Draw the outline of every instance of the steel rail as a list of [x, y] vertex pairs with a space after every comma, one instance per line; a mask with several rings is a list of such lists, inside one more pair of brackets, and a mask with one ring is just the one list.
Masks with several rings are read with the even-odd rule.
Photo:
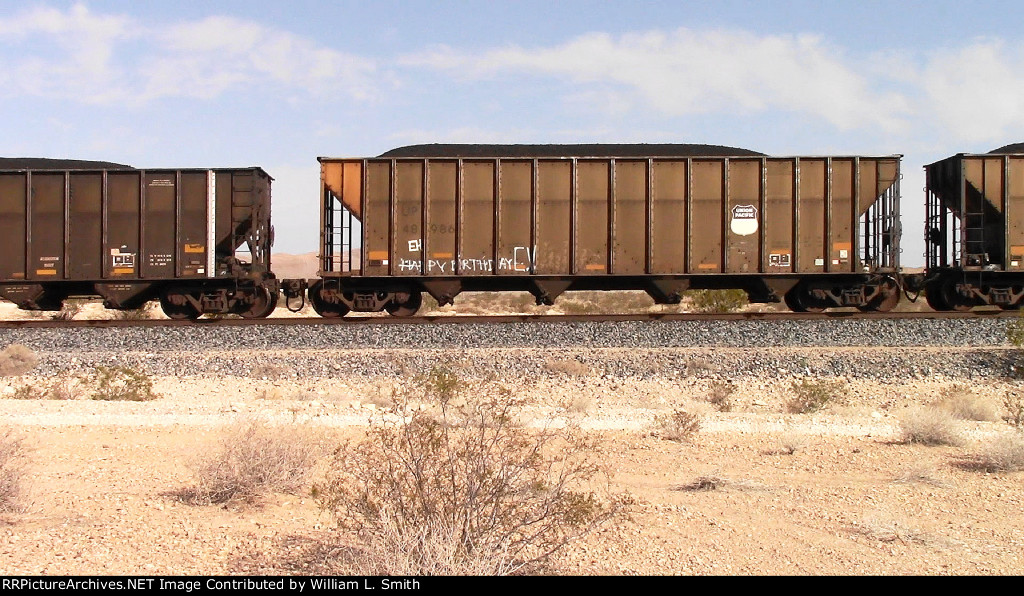
[[29, 319], [0, 321], [0, 329], [25, 328], [73, 328], [215, 326], [341, 325], [371, 325], [466, 324], [494, 324], [524, 322], [551, 323], [620, 321], [785, 321], [856, 319], [894, 320], [919, 319], [1014, 318], [1023, 316], [1017, 311], [986, 310], [939, 312], [935, 311], [915, 312], [866, 312], [845, 310], [819, 313], [770, 312], [715, 313], [665, 313], [545, 315], [537, 314], [465, 315], [421, 315], [409, 317], [375, 316], [359, 316], [351, 315], [341, 318], [301, 317], [273, 317], [261, 319], [215, 318], [193, 320], [139, 319], [81, 320]]

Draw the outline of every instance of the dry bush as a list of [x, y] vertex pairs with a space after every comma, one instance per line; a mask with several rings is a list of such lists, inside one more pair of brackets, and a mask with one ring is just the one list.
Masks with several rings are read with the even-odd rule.
[[125, 366], [96, 366], [94, 371], [82, 377], [83, 383], [92, 388], [91, 399], [103, 401], [150, 401], [160, 397], [153, 389], [153, 381], [145, 372]]
[[963, 438], [954, 418], [947, 410], [935, 407], [914, 407], [906, 411], [902, 416], [900, 422], [904, 442], [928, 445], [940, 445], [957, 446], [963, 444]]
[[589, 366], [575, 359], [560, 359], [550, 358], [545, 361], [544, 368], [548, 371], [557, 374], [576, 377], [590, 376], [594, 373], [593, 369]]
[[809, 441], [808, 435], [789, 429], [779, 434], [777, 438], [778, 442], [778, 453], [788, 455], [793, 455], [799, 450], [804, 448]]
[[685, 442], [691, 440], [699, 432], [702, 420], [700, 415], [683, 409], [676, 409], [669, 415], [655, 417], [656, 428], [655, 433], [660, 438], [677, 442]]
[[17, 511], [20, 507], [20, 501], [23, 491], [24, 468], [23, 467], [24, 449], [21, 438], [17, 436], [8, 428], [0, 432], [0, 511]]
[[835, 381], [817, 380], [804, 378], [790, 384], [794, 394], [785, 405], [786, 411], [790, 413], [811, 413], [819, 411], [829, 404], [837, 401], [842, 387], [841, 383]]
[[1009, 390], [1004, 394], [1003, 403], [1004, 407], [1007, 413], [1005, 420], [1011, 425], [1018, 429], [1024, 429], [1024, 392], [1017, 390]]
[[732, 396], [736, 389], [734, 384], [727, 382], [715, 381], [710, 387], [706, 396], [706, 401], [712, 405], [717, 410], [721, 412], [728, 412], [733, 409]]
[[76, 315], [80, 313], [86, 304], [90, 302], [88, 299], [68, 299], [63, 301], [60, 311], [52, 315], [52, 318], [56, 320], [69, 321], [74, 319]]
[[21, 344], [10, 344], [0, 352], [0, 376], [12, 376], [23, 375], [35, 368], [39, 361], [38, 356], [29, 348]]
[[1024, 470], [1024, 434], [1017, 432], [1010, 432], [999, 436], [986, 444], [976, 459], [978, 466], [989, 472], [1012, 472]]
[[314, 466], [327, 453], [316, 434], [302, 426], [271, 426], [259, 420], [249, 420], [232, 426], [225, 430], [216, 451], [195, 463], [196, 486], [183, 493], [184, 500], [194, 504], [216, 504], [234, 502], [253, 504], [272, 493], [291, 493], [303, 488]]
[[596, 407], [596, 401], [592, 397], [580, 394], [573, 397], [567, 407], [567, 410], [572, 413], [581, 415], [591, 413]]
[[508, 390], [486, 381], [466, 382], [448, 370], [436, 369], [396, 395], [395, 405], [380, 414], [365, 440], [338, 449], [326, 480], [316, 491], [323, 508], [335, 517], [341, 527], [355, 531], [360, 543], [359, 553], [343, 561], [347, 572], [362, 575], [500, 575], [536, 571], [558, 550], [623, 513], [627, 500], [600, 490], [601, 472], [589, 459], [595, 447], [574, 431], [530, 430], [513, 423], [518, 404]]
[[956, 418], [967, 420], [984, 421], [996, 421], [1000, 419], [1000, 415], [997, 405], [990, 400], [971, 391], [969, 387], [959, 384], [955, 384], [943, 390], [935, 405], [948, 411]]
[[154, 316], [155, 302], [150, 301], [145, 303], [137, 309], [115, 310], [113, 314], [113, 318], [121, 320], [145, 320], [155, 318]]
[[699, 492], [714, 491], [722, 489], [749, 490], [765, 490], [764, 486], [750, 479], [733, 479], [724, 477], [717, 474], [701, 475], [688, 484], [676, 486], [672, 490], [688, 492]]
[[291, 369], [276, 363], [264, 363], [253, 367], [249, 374], [250, 378], [254, 378], [268, 380], [277, 380], [290, 375]]
[[6, 395], [6, 398], [24, 400], [76, 400], [81, 393], [81, 380], [66, 374], [55, 378], [49, 379], [40, 378], [23, 380], [21, 384], [15, 387], [12, 392]]
[[750, 303], [745, 291], [737, 289], [718, 290], [704, 289], [702, 290], [690, 290], [683, 294], [691, 299], [692, 308], [698, 312], [707, 313], [726, 313], [735, 311]]
[[855, 524], [856, 531], [865, 536], [883, 542], [894, 542], [926, 544], [930, 541], [923, 532], [907, 526], [884, 513], [876, 512], [868, 515], [860, 522]]

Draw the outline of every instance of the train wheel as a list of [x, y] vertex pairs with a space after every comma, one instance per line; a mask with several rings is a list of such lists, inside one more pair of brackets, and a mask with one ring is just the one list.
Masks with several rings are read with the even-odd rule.
[[273, 312], [277, 305], [278, 299], [278, 292], [272, 292], [266, 287], [258, 286], [255, 290], [256, 297], [250, 307], [238, 313], [241, 317], [250, 319], [263, 318], [267, 317]]
[[940, 293], [944, 302], [949, 305], [949, 309], [963, 312], [970, 311], [975, 306], [974, 302], [971, 298], [963, 296], [957, 289], [957, 283], [955, 279], [948, 279], [943, 283]]
[[197, 320], [201, 315], [183, 293], [164, 292], [160, 298], [160, 302], [162, 310], [169, 318], [177, 320], [184, 320], [188, 319]]
[[796, 312], [807, 312], [797, 299], [797, 293], [799, 286], [796, 286], [784, 294], [784, 302], [791, 311]]
[[394, 299], [385, 306], [385, 310], [391, 315], [399, 317], [408, 317], [414, 315], [419, 309], [422, 303], [422, 292], [399, 292], [394, 295]]
[[321, 287], [318, 283], [308, 289], [308, 299], [315, 312], [322, 317], [327, 318], [340, 318], [345, 316], [350, 310], [343, 302], [326, 302], [319, 291]]
[[935, 282], [931, 282], [925, 286], [925, 297], [928, 304], [931, 308], [937, 311], [948, 311], [952, 310], [951, 306], [946, 302], [943, 296], [942, 287], [941, 283]]
[[889, 312], [898, 305], [900, 298], [900, 288], [896, 281], [891, 279], [885, 279], [880, 294], [868, 303], [858, 307], [862, 311], [868, 311]]
[[824, 312], [830, 304], [827, 300], [816, 298], [813, 294], [811, 288], [804, 284], [798, 284], [786, 295], [786, 302], [794, 312], [810, 312], [815, 313]]

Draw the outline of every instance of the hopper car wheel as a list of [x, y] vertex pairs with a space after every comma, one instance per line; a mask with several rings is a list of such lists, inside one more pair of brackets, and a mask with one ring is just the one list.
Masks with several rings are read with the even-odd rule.
[[948, 311], [952, 309], [943, 296], [942, 291], [942, 285], [937, 282], [930, 282], [925, 289], [925, 297], [928, 304], [931, 308], [937, 311]]
[[176, 320], [184, 320], [189, 319], [194, 320], [198, 319], [201, 315], [199, 311], [195, 309], [191, 303], [185, 300], [184, 304], [180, 305], [174, 304], [169, 293], [163, 293], [160, 298], [161, 307], [164, 313], [170, 318]]
[[316, 292], [310, 292], [309, 297], [310, 303], [317, 314], [324, 318], [340, 318], [345, 316], [350, 310], [344, 303], [332, 303], [326, 302], [316, 296]]
[[393, 316], [400, 317], [408, 317], [414, 315], [419, 309], [422, 303], [422, 293], [413, 291], [411, 292], [399, 292], [394, 295], [394, 299], [385, 306], [385, 310]]
[[787, 306], [791, 311], [796, 312], [807, 312], [799, 303], [796, 298], [796, 287], [795, 287], [789, 291], [785, 293], [784, 297], [784, 301]]
[[796, 312], [808, 312], [817, 313], [824, 312], [829, 305], [827, 301], [814, 297], [811, 288], [803, 284], [799, 284], [787, 293], [787, 304], [793, 303], [798, 308], [792, 309]]
[[897, 306], [900, 300], [900, 289], [896, 281], [891, 279], [886, 279], [883, 283], [884, 286], [879, 295], [868, 303], [858, 307], [862, 311], [869, 311], [888, 312]]
[[974, 305], [973, 300], [963, 296], [957, 291], [956, 287], [957, 283], [955, 279], [948, 279], [942, 285], [940, 294], [942, 298], [951, 310], [963, 312], [970, 311]]
[[255, 289], [256, 296], [250, 307], [238, 313], [241, 317], [251, 319], [264, 318], [270, 315], [277, 306], [278, 296], [277, 292], [271, 292], [268, 288], [260, 286]]

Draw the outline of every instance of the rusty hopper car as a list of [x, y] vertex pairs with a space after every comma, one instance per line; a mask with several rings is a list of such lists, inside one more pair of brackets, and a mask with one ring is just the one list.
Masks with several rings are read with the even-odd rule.
[[926, 166], [926, 296], [929, 304], [937, 310], [968, 310], [976, 306], [996, 305], [1006, 309], [1019, 309], [1024, 297], [1024, 146], [1009, 146], [989, 154], [959, 154]]
[[[677, 303], [686, 289], [743, 288], [752, 301], [784, 301], [795, 311], [817, 311], [840, 305], [887, 311], [899, 301], [899, 199], [900, 157], [771, 157], [719, 147], [672, 145], [425, 146], [400, 149], [376, 158], [320, 158], [323, 197], [320, 278], [309, 285], [308, 297], [319, 314], [333, 318], [351, 311], [387, 311], [397, 316], [415, 313], [426, 290], [443, 306], [463, 291], [530, 291], [540, 303], [550, 303], [567, 290], [646, 290], [658, 303]], [[298, 288], [286, 288], [293, 297]]]
[[0, 169], [0, 295], [26, 309], [56, 310], [70, 296], [101, 296], [109, 309], [134, 309], [156, 298], [171, 318], [196, 318], [205, 313], [236, 313], [246, 317], [264, 317], [274, 310], [279, 284], [271, 273], [270, 176], [258, 168], [201, 170], [135, 170], [130, 168], [36, 169]]

